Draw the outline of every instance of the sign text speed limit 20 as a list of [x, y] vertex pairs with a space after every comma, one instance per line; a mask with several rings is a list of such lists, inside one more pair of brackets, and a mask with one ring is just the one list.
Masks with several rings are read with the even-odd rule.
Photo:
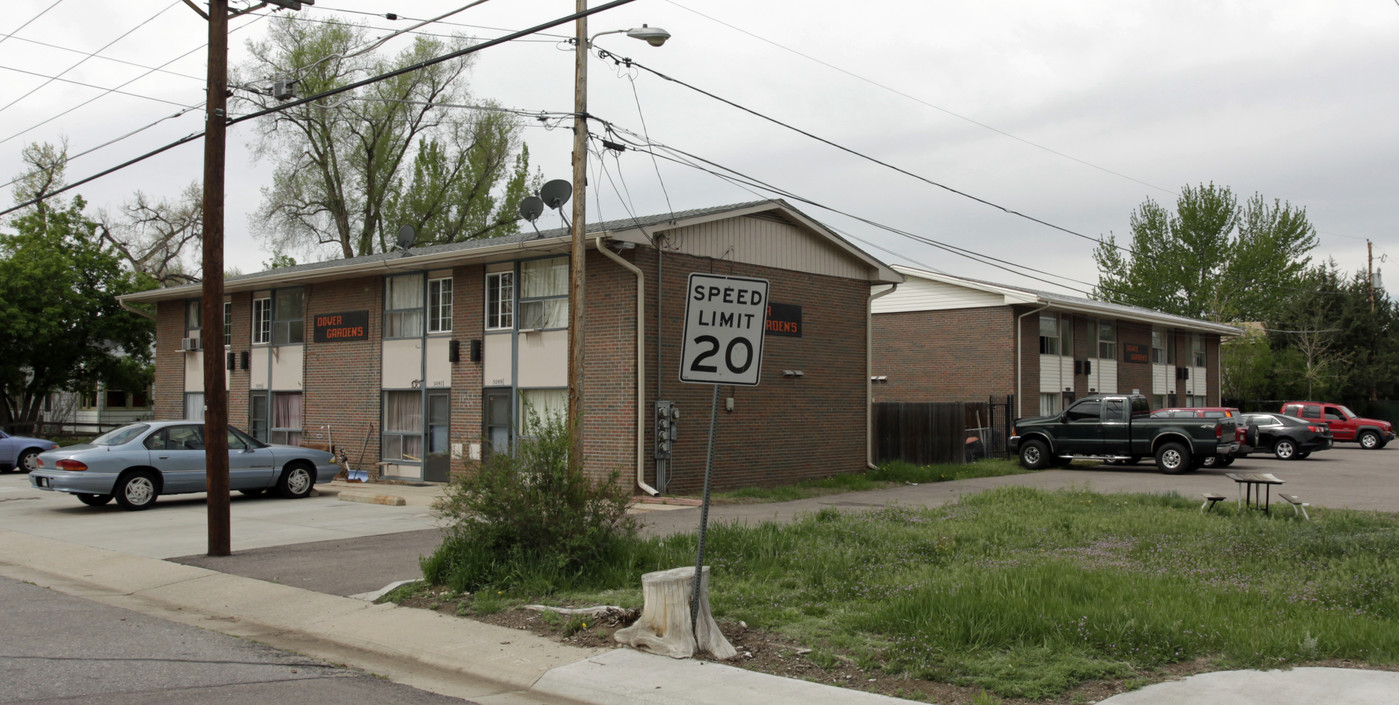
[[753, 386], [759, 384], [768, 297], [768, 281], [761, 279], [696, 273], [691, 273], [688, 280], [683, 348], [680, 375], [681, 381], [688, 382]]

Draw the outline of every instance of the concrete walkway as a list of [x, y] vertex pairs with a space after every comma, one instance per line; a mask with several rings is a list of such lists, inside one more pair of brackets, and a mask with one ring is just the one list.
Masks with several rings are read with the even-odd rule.
[[[0, 575], [69, 594], [347, 664], [418, 688], [488, 704], [514, 705], [530, 703], [737, 705], [748, 703], [856, 705], [908, 701], [763, 674], [714, 663], [666, 658], [626, 649], [581, 649], [523, 632], [421, 610], [367, 602], [125, 553], [0, 530]], [[1288, 671], [1244, 671], [1213, 673], [1151, 686], [1102, 701], [1114, 705], [1196, 703], [1291, 705], [1326, 701], [1362, 705], [1399, 702], [1399, 673], [1303, 667]], [[717, 521], [759, 521], [784, 518], [832, 505], [846, 510], [896, 504], [937, 505], [989, 487], [1007, 484], [1081, 484], [1038, 474], [848, 494], [790, 503], [717, 508]], [[339, 493], [342, 500], [389, 504], [431, 502], [437, 487], [334, 485], [319, 488], [326, 494]], [[637, 508], [652, 531], [665, 534], [691, 522], [692, 507], [671, 511], [650, 505]]]

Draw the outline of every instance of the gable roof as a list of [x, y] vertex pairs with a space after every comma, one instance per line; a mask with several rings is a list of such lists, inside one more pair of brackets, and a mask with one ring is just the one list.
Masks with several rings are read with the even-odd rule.
[[[910, 284], [905, 291], [906, 296], [920, 281], [937, 283], [978, 293], [983, 305], [1016, 305], [1045, 306], [1054, 311], [1078, 313], [1099, 317], [1110, 317], [1200, 332], [1205, 332], [1228, 336], [1238, 336], [1244, 332], [1238, 327], [1167, 313], [1141, 307], [1070, 296], [1010, 285], [987, 282], [894, 264], [893, 269], [909, 278]], [[906, 298], [901, 303], [886, 301], [893, 296], [875, 300], [875, 313], [917, 310], [935, 310], [954, 306], [921, 305]]]
[[[290, 286], [349, 277], [446, 268], [463, 264], [507, 261], [519, 258], [568, 254], [571, 250], [571, 231], [565, 227], [548, 230], [422, 247], [350, 258], [303, 264], [254, 273], [229, 276], [225, 279], [224, 291], [230, 293]], [[586, 240], [606, 238], [647, 245], [656, 233], [712, 221], [765, 213], [775, 214], [833, 245], [863, 265], [873, 283], [899, 282], [904, 278], [888, 265], [849, 243], [832, 231], [781, 200], [765, 200], [591, 223], [587, 225]], [[142, 303], [200, 296], [203, 285], [197, 283], [130, 294], [120, 297], [123, 302]]]

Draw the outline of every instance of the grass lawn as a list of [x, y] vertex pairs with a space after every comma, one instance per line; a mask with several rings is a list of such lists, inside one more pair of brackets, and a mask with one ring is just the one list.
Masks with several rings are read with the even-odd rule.
[[[867, 670], [977, 688], [1008, 698], [1051, 698], [1085, 682], [1130, 679], [1178, 663], [1207, 660], [1214, 669], [1285, 666], [1340, 658], [1379, 667], [1399, 663], [1399, 520], [1389, 515], [1317, 508], [1312, 522], [1296, 521], [1286, 509], [1269, 516], [1223, 503], [1211, 514], [1200, 513], [1197, 500], [1157, 495], [1103, 495], [1083, 490], [1043, 491], [1025, 488], [1003, 488], [969, 496], [953, 506], [926, 510], [890, 509], [853, 513], [826, 510], [790, 524], [712, 527], [706, 542], [714, 616], [798, 640], [812, 649], [811, 659], [852, 662]], [[499, 609], [501, 601], [641, 606], [640, 573], [694, 564], [695, 535], [636, 540], [609, 568], [581, 585], [522, 583], [479, 592], [482, 608]]]
[[775, 487], [751, 487], [711, 493], [711, 502], [718, 504], [732, 504], [789, 501], [824, 495], [879, 489], [897, 485], [918, 484], [1027, 473], [1015, 460], [985, 459], [975, 463], [921, 466], [899, 461], [894, 461], [864, 473], [844, 474]]

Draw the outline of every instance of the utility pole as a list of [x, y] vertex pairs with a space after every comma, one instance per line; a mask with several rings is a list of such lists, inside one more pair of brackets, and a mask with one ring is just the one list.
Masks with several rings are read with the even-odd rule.
[[[208, 0], [208, 52], [203, 211], [201, 338], [205, 409], [204, 418], [208, 556], [227, 556], [231, 554], [230, 499], [227, 396], [224, 363], [224, 219], [227, 106], [228, 0]], [[272, 4], [284, 9], [299, 10], [303, 4], [314, 4], [314, 0], [269, 0], [234, 14], [240, 15]], [[205, 15], [191, 0], [185, 0], [198, 13]]]
[[209, 40], [205, 149], [204, 156], [202, 330], [207, 494], [208, 556], [228, 556], [231, 552], [229, 465], [227, 434], [227, 393], [225, 385], [223, 320], [223, 263], [226, 124], [228, 15], [227, 0], [210, 0], [208, 20]]
[[[575, 108], [573, 158], [573, 216], [571, 226], [571, 253], [570, 284], [568, 416], [570, 439], [569, 472], [581, 474], [583, 470], [584, 444], [583, 422], [584, 406], [584, 355], [586, 222], [587, 106], [587, 59], [589, 46], [586, 15], [576, 19], [575, 70]], [[576, 0], [576, 10], [581, 13], [587, 11], [587, 0]]]

